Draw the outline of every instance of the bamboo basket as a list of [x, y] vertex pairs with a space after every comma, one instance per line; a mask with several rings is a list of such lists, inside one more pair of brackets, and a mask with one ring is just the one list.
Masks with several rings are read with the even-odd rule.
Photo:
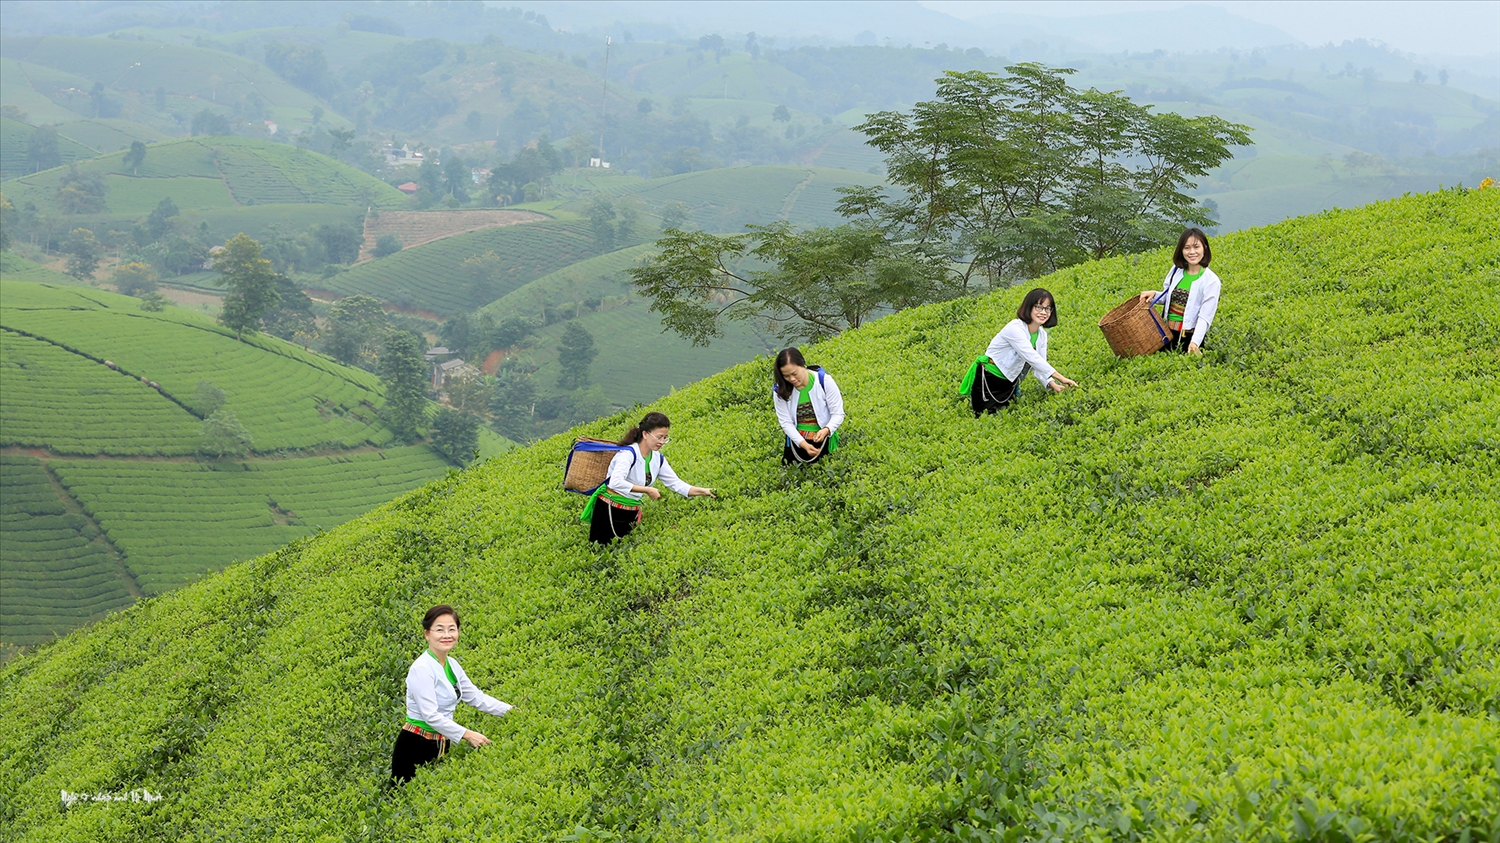
[[1165, 327], [1150, 305], [1142, 303], [1137, 295], [1132, 297], [1114, 308], [1099, 320], [1099, 325], [1114, 353], [1122, 358], [1154, 353], [1164, 347], [1169, 336]]
[[609, 465], [614, 456], [618, 451], [617, 442], [589, 437], [578, 437], [575, 443], [593, 443], [614, 446], [607, 450], [593, 451], [575, 450], [571, 452], [565, 472], [564, 489], [585, 494], [591, 493], [597, 487], [607, 481]]

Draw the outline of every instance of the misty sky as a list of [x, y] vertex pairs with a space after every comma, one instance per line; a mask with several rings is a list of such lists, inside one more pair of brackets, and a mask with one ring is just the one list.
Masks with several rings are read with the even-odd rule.
[[1425, 0], [1421, 2], [1397, 2], [1393, 0], [1337, 2], [1329, 0], [1133, 0], [920, 0], [922, 6], [960, 18], [969, 19], [1001, 12], [1052, 17], [1103, 15], [1134, 11], [1160, 11], [1192, 5], [1216, 6], [1258, 23], [1275, 26], [1311, 46], [1362, 38], [1380, 40], [1400, 50], [1425, 54], [1471, 55], [1496, 55], [1500, 65], [1500, 3], [1495, 0]]

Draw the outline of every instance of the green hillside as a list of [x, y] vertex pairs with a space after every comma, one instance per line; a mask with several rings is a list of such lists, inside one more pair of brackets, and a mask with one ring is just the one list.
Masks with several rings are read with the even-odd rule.
[[[0, 645], [31, 644], [89, 621], [137, 596], [162, 593], [227, 565], [339, 523], [444, 474], [450, 466], [425, 445], [397, 446], [379, 415], [383, 402], [379, 379], [271, 337], [255, 336], [238, 343], [231, 332], [189, 311], [141, 312], [138, 300], [85, 287], [59, 287], [16, 282], [0, 280], [0, 457], [0, 487], [19, 490], [5, 503], [4, 586], [8, 598], [0, 606]], [[204, 429], [197, 391], [201, 380], [211, 380], [252, 439], [252, 453], [233, 462], [196, 460]], [[481, 451], [495, 453], [507, 443], [484, 430]]]
[[581, 303], [592, 298], [601, 299], [602, 307], [541, 329], [521, 358], [539, 366], [535, 382], [541, 394], [564, 394], [557, 382], [561, 370], [558, 361], [560, 341], [569, 321], [576, 321], [593, 335], [602, 352], [591, 365], [589, 383], [598, 386], [605, 402], [616, 407], [629, 407], [647, 402], [745, 360], [777, 351], [775, 337], [758, 333], [753, 327], [739, 323], [726, 328], [724, 336], [707, 348], [696, 348], [678, 335], [664, 331], [658, 314], [649, 310], [649, 302], [633, 295], [628, 271], [654, 252], [654, 244], [642, 244], [575, 263], [528, 283], [481, 309], [499, 319], [516, 312], [540, 318], [544, 301], [568, 317], [581, 311]]
[[[77, 163], [79, 173], [102, 176], [109, 187], [104, 200], [110, 214], [144, 216], [164, 198], [170, 198], [182, 211], [272, 204], [329, 204], [354, 206], [403, 207], [407, 198], [393, 187], [336, 160], [291, 146], [247, 138], [203, 137], [147, 145], [147, 154], [139, 169], [125, 164], [123, 151]], [[56, 194], [70, 168], [60, 167], [5, 182], [5, 193], [13, 204], [29, 201], [56, 212]]]
[[[365, 263], [320, 281], [316, 286], [339, 295], [367, 294], [401, 306], [427, 311], [444, 317], [484, 305], [534, 279], [600, 253], [599, 247], [585, 222], [549, 221], [491, 228], [452, 236]], [[497, 276], [477, 285], [464, 268], [464, 261], [493, 251], [503, 262]]]
[[[28, 144], [37, 127], [30, 124], [0, 116], [0, 180], [7, 180], [31, 173], [32, 169], [28, 163]], [[59, 133], [57, 144], [60, 159], [65, 163], [94, 157], [99, 154], [97, 150]]]
[[[895, 314], [809, 350], [838, 377], [850, 411], [844, 450], [818, 470], [782, 470], [764, 358], [674, 393], [653, 406], [675, 419], [671, 460], [685, 479], [719, 489], [720, 499], [653, 502], [638, 533], [608, 552], [589, 547], [575, 517], [582, 500], [558, 489], [567, 436], [505, 454], [337, 529], [117, 615], [0, 669], [0, 703], [29, 723], [0, 737], [0, 819], [18, 841], [273, 839], [1164, 840], [1494, 840], [1500, 833], [1500, 602], [1497, 398], [1500, 192], [1444, 192], [1295, 220], [1215, 240], [1215, 266], [1226, 288], [1207, 356], [1113, 359], [1093, 320], [1119, 300], [1158, 281], [1167, 253], [1086, 265], [1044, 279], [1061, 306], [1051, 357], [1081, 387], [1044, 399], [1032, 384], [1012, 411], [975, 421], [954, 391], [967, 361], [1014, 312], [1020, 288]], [[439, 601], [464, 610], [462, 661], [477, 684], [518, 707], [503, 721], [467, 712], [458, 719], [496, 739], [483, 751], [460, 750], [394, 794], [381, 791], [421, 611]], [[58, 791], [125, 794], [160, 791], [160, 802], [58, 805]], [[618, 435], [640, 410], [586, 426], [581, 433]]]
[[[254, 111], [290, 130], [312, 126], [312, 108], [321, 106], [316, 97], [292, 85], [257, 61], [225, 51], [151, 41], [53, 36], [21, 38], [6, 36], [0, 42], [5, 58], [4, 102], [25, 109], [35, 121], [56, 122], [94, 116], [94, 103], [89, 93], [94, 83], [103, 83], [120, 117], [171, 134], [181, 134], [181, 123], [204, 109], [227, 115], [231, 110]], [[323, 122], [338, 127], [350, 125], [341, 115], [327, 113]]]
[[784, 218], [800, 225], [838, 225], [845, 220], [836, 213], [837, 188], [855, 185], [879, 185], [884, 179], [874, 175], [833, 169], [798, 167], [741, 167], [710, 170], [638, 182], [626, 182], [617, 189], [620, 195], [635, 196], [654, 211], [667, 201], [681, 202], [688, 207], [695, 225], [709, 231], [740, 232], [746, 224], [767, 224]]
[[[66, 286], [80, 284], [77, 280], [59, 271], [45, 267], [7, 251], [0, 253], [0, 278], [7, 280], [32, 282]], [[3, 306], [8, 307], [10, 302], [2, 302]]]

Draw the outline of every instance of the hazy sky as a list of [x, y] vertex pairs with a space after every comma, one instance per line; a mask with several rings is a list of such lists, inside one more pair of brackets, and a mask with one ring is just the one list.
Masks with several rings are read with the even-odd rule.
[[1474, 55], [1496, 55], [1500, 65], [1500, 3], [1495, 0], [1425, 0], [1421, 2], [1386, 0], [1201, 0], [1051, 0], [919, 0], [923, 6], [963, 19], [1001, 12], [1054, 17], [1107, 14], [1134, 11], [1157, 11], [1192, 5], [1214, 5], [1253, 21], [1276, 26], [1309, 45], [1363, 38], [1380, 40], [1400, 50], [1425, 54]]

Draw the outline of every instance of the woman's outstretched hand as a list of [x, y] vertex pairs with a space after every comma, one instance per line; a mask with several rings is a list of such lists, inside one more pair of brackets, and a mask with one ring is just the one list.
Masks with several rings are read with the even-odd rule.
[[660, 500], [662, 494], [660, 490], [650, 486], [643, 487], [643, 493], [654, 500]]
[[490, 745], [492, 741], [482, 734], [471, 730], [466, 730], [461, 739], [476, 748]]
[[1048, 385], [1053, 391], [1059, 393], [1069, 387], [1076, 387], [1076, 382], [1058, 373], [1054, 373]]
[[689, 491], [689, 496], [708, 496], [706, 497], [716, 498], [714, 491], [710, 488], [695, 487], [691, 487]]
[[1158, 293], [1158, 291], [1150, 290], [1146, 290], [1141, 292], [1139, 299], [1142, 304], [1148, 304]]
[[1192, 355], [1201, 355], [1201, 350], [1199, 346], [1195, 343], [1190, 342], [1188, 348], [1188, 353]]

